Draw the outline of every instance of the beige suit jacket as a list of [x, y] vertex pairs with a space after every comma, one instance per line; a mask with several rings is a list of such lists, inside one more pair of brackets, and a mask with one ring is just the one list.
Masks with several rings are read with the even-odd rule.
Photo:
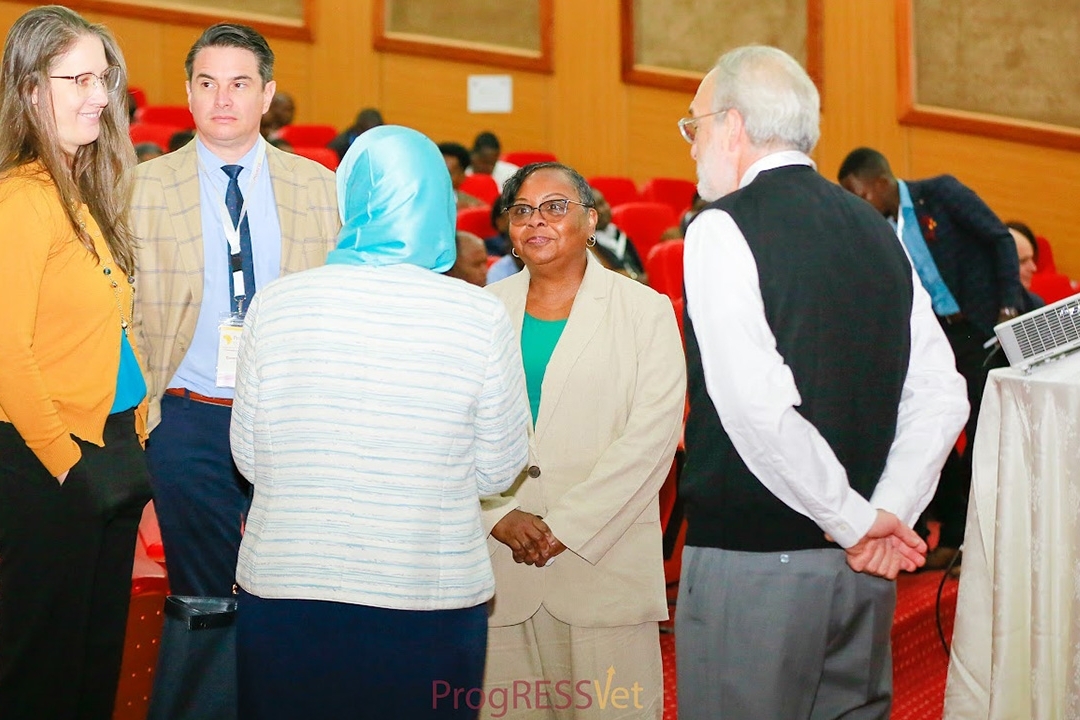
[[[150, 431], [160, 422], [160, 398], [184, 357], [194, 334], [203, 294], [204, 261], [201, 208], [196, 149], [194, 140], [175, 152], [136, 166], [131, 215], [133, 228], [138, 244], [134, 330], [142, 353], [148, 388]], [[323, 265], [329, 251], [335, 246], [340, 224], [337, 208], [334, 174], [313, 161], [267, 146], [267, 160], [282, 234], [281, 275]]]
[[[647, 287], [604, 268], [591, 256], [564, 331], [548, 364], [542, 386], [541, 402], [530, 448], [530, 466], [506, 494], [481, 500], [487, 532], [514, 507], [543, 517], [556, 537], [569, 548], [544, 569], [514, 562], [510, 549], [488, 535], [496, 580], [496, 592], [489, 621], [493, 627], [523, 623], [542, 605], [555, 617], [568, 624], [586, 627], [608, 627], [660, 620], [667, 617], [658, 493], [667, 475], [682, 428], [686, 381], [682, 345], [671, 301]], [[504, 303], [520, 336], [529, 284], [528, 269], [489, 287]]]

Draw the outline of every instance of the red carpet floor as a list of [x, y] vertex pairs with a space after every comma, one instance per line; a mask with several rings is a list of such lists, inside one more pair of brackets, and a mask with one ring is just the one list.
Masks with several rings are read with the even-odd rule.
[[[894, 671], [894, 699], [891, 720], [940, 720], [942, 715], [948, 658], [939, 638], [935, 616], [935, 598], [943, 573], [933, 571], [903, 575], [898, 581], [898, 600], [892, 635]], [[664, 668], [665, 696], [664, 720], [678, 720], [675, 668], [675, 634], [661, 633], [661, 645]], [[951, 640], [956, 601], [957, 579], [946, 579], [942, 596], [942, 628], [947, 640]]]
[[[939, 639], [935, 616], [935, 598], [943, 573], [937, 571], [903, 575], [898, 581], [898, 600], [892, 635], [894, 666], [894, 699], [892, 720], [941, 720], [948, 659]], [[132, 586], [132, 596], [121, 681], [113, 720], [145, 720], [163, 618], [161, 609], [168, 590], [160, 537], [152, 504], [147, 507], [137, 546]], [[675, 637], [670, 631], [660, 635], [665, 689], [664, 720], [677, 720]], [[957, 580], [950, 579], [945, 582], [942, 600], [942, 624], [946, 639], [951, 639], [956, 602]], [[678, 579], [678, 558], [669, 561], [668, 577]], [[677, 587], [668, 588], [673, 614]], [[672, 629], [671, 622], [663, 624], [668, 631]], [[930, 541], [932, 547], [936, 538], [932, 535]]]

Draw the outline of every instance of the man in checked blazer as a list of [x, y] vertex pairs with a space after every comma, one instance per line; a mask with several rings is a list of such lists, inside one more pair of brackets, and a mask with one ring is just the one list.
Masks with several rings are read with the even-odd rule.
[[948, 565], [962, 545], [971, 475], [971, 455], [986, 374], [994, 365], [984, 344], [993, 336], [993, 325], [1017, 316], [1021, 294], [1018, 255], [1008, 229], [979, 196], [953, 176], [945, 175], [917, 181], [900, 181], [893, 174], [884, 155], [871, 148], [857, 148], [847, 155], [837, 174], [842, 187], [868, 201], [893, 224], [914, 265], [953, 350], [957, 369], [965, 378], [971, 410], [965, 429], [967, 442], [963, 454], [954, 451], [946, 462], [937, 491], [928, 511], [942, 523], [938, 548], [928, 555], [925, 568], [937, 569]]
[[147, 457], [173, 594], [229, 596], [232, 590], [243, 521], [249, 502], [248, 486], [233, 464], [228, 442], [233, 387], [228, 378], [228, 349], [236, 343], [228, 322], [238, 318], [256, 291], [278, 276], [322, 265], [340, 230], [333, 173], [315, 162], [271, 148], [259, 135], [260, 120], [274, 95], [273, 53], [263, 37], [247, 26], [221, 23], [206, 30], [190, 50], [186, 62], [188, 100], [197, 127], [197, 138], [179, 150], [136, 167], [131, 221], [139, 243], [135, 325], [149, 390], [150, 410]]

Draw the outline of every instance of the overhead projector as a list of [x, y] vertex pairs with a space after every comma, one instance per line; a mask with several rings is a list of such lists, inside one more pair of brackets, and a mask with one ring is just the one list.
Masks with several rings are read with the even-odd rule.
[[993, 328], [1011, 366], [1026, 371], [1040, 363], [1057, 358], [1080, 348], [1080, 293], [1053, 303], [1000, 324]]

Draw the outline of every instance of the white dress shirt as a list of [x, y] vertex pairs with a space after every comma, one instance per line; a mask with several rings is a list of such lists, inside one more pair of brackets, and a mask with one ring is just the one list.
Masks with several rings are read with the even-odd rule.
[[[768, 490], [792, 509], [811, 519], [845, 549], [862, 539], [875, 520], [877, 507], [893, 513], [911, 526], [933, 496], [941, 468], [968, 415], [965, 384], [955, 367], [952, 351], [931, 308], [928, 295], [912, 272], [913, 298], [909, 368], [902, 389], [896, 434], [881, 478], [869, 502], [849, 486], [847, 473], [820, 432], [795, 409], [802, 401], [791, 371], [777, 350], [775, 337], [766, 319], [755, 260], [743, 234], [728, 212], [708, 208], [690, 225], [685, 242], [684, 271], [687, 307], [699, 345], [707, 390], [726, 432], [748, 468]], [[797, 151], [783, 151], [763, 157], [748, 168], [739, 185], [745, 188], [761, 171], [794, 164], [814, 166], [809, 157]]]

